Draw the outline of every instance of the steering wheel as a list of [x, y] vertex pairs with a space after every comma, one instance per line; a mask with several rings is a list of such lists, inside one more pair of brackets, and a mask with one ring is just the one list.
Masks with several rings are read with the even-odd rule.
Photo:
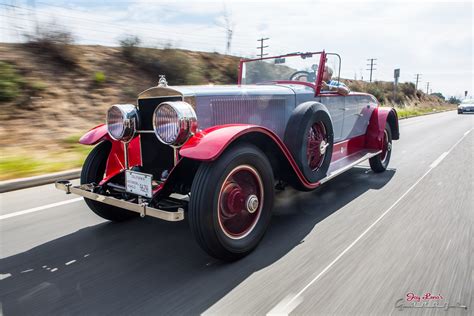
[[297, 71], [290, 75], [290, 77], [289, 80], [294, 81], [300, 81], [311, 82], [315, 82], [316, 78], [315, 72], [311, 73], [307, 71]]

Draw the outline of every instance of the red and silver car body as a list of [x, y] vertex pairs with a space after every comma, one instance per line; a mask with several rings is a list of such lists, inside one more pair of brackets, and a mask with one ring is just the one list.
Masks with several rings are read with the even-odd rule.
[[[391, 139], [399, 139], [398, 116], [393, 108], [380, 107], [376, 99], [371, 94], [352, 92], [345, 96], [332, 92], [321, 91], [322, 74], [327, 56], [324, 52], [312, 53], [320, 57], [316, 82], [301, 82], [289, 80], [280, 80], [258, 84], [242, 84], [242, 70], [245, 60], [240, 65], [239, 84], [222, 86], [157, 86], [140, 93], [136, 106], [138, 125], [132, 139], [126, 143], [115, 140], [108, 133], [106, 125], [100, 125], [86, 133], [80, 140], [81, 144], [94, 145], [106, 140], [112, 144], [107, 158], [105, 173], [99, 183], [87, 186], [74, 187], [66, 181], [60, 181], [56, 185], [59, 189], [78, 194], [90, 199], [132, 211], [172, 221], [183, 220], [187, 208], [175, 200], [177, 207], [173, 208], [169, 203], [162, 203], [175, 193], [185, 195], [189, 193], [199, 164], [216, 161], [229, 148], [243, 142], [251, 143], [262, 149], [273, 167], [273, 174], [276, 181], [288, 183], [298, 189], [311, 190], [366, 159], [385, 154], [390, 149], [386, 143], [386, 126], [390, 127]], [[325, 177], [312, 181], [299, 166], [297, 159], [289, 148], [285, 137], [292, 115], [298, 106], [309, 103], [319, 104], [329, 113], [333, 131], [332, 150], [329, 167]], [[197, 118], [197, 128], [184, 143], [177, 146], [169, 146], [160, 141], [155, 134], [153, 123], [153, 115], [157, 107], [165, 102], [186, 102], [194, 111]], [[124, 190], [124, 174], [125, 170], [135, 170], [153, 176], [153, 197], [138, 196], [134, 201], [107, 194], [108, 190], [97, 191], [96, 187]], [[283, 59], [292, 55], [276, 56]]]

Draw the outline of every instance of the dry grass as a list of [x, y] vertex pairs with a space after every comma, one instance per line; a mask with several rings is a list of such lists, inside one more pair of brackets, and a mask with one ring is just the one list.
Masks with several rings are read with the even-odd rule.
[[[126, 52], [121, 48], [94, 46], [73, 46], [67, 38], [61, 42], [56, 40], [51, 43], [38, 39], [29, 44], [0, 44], [0, 60], [12, 76], [7, 76], [6, 81], [15, 83], [13, 96], [0, 101], [0, 145], [2, 152], [0, 159], [0, 180], [33, 175], [72, 168], [80, 166], [90, 147], [74, 144], [78, 137], [89, 129], [103, 122], [105, 113], [110, 104], [135, 102], [137, 93], [157, 84], [159, 74], [166, 74], [169, 84], [231, 84], [237, 82], [238, 64], [239, 58], [217, 54], [169, 49], [162, 50], [134, 47]], [[437, 98], [425, 95], [408, 84], [401, 84], [399, 94], [393, 98], [390, 83], [378, 82], [371, 85], [366, 83], [347, 80], [347, 84], [355, 91], [364, 91], [374, 94], [384, 105], [401, 107], [401, 116], [425, 112], [444, 107], [444, 103]], [[58, 53], [64, 53], [60, 62], [52, 62]], [[42, 45], [45, 49], [39, 54], [37, 48]], [[66, 48], [65, 52], [57, 49], [61, 47]], [[58, 34], [59, 38], [65, 34]]]

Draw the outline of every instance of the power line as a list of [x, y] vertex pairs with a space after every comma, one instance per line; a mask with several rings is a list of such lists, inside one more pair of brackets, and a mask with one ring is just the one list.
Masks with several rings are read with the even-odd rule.
[[[111, 26], [117, 28], [128, 31], [128, 28], [118, 23], [101, 21], [97, 20], [79, 17], [71, 15], [66, 15], [62, 13], [53, 12], [54, 16], [82, 21], [97, 23], [98, 24]], [[171, 35], [184, 36], [190, 38], [202, 39], [203, 36], [173, 31], [166, 31], [166, 35]], [[46, 4], [43, 2], [36, 2], [44, 5], [58, 8], [70, 11], [82, 13], [87, 13], [80, 10], [76, 10], [56, 5]], [[0, 7], [1, 6], [20, 9], [26, 11], [36, 11], [26, 7], [16, 5], [6, 4], [0, 3]], [[135, 25], [133, 25], [133, 30], [141, 30], [149, 32], [157, 33], [156, 29], [138, 27]], [[209, 38], [222, 39], [222, 37], [217, 35], [210, 35], [206, 34], [206, 37]], [[241, 44], [249, 42], [244, 39], [236, 40], [233, 37], [233, 42], [238, 42]], [[47, 15], [42, 12], [35, 12], [38, 13], [46, 17]], [[207, 43], [206, 41], [202, 43]]]
[[[109, 34], [112, 35], [119, 36], [120, 34], [116, 32], [110, 30], [93, 28], [94, 27], [87, 27], [81, 26], [81, 30], [93, 31], [97, 33]], [[203, 45], [207, 44], [209, 42], [186, 39], [184, 39], [186, 44]], [[162, 37], [154, 37], [147, 35], [146, 36], [147, 39], [155, 40], [161, 42], [165, 42], [171, 39]], [[35, 22], [35, 20], [29, 19], [25, 17], [16, 17], [15, 19], [17, 20], [31, 22]], [[56, 22], [42, 22], [41, 25], [52, 26], [57, 26]], [[83, 40], [96, 41], [95, 39], [87, 38], [79, 35], [78, 37]], [[248, 49], [248, 47], [238, 45], [235, 47], [242, 49]], [[12, 31], [17, 31], [18, 33], [18, 28], [11, 28]], [[9, 16], [1, 14], [0, 13], [0, 17], [9, 17]], [[178, 43], [174, 43], [175, 46]], [[147, 31], [150, 32], [152, 31]]]
[[263, 38], [256, 40], [259, 41], [261, 43], [259, 47], [256, 48], [259, 49], [260, 49], [260, 58], [264, 58], [262, 57], [269, 54], [267, 53], [264, 54], [263, 51], [264, 48], [268, 48], [269, 47], [268, 45], [264, 46], [263, 44], [265, 40], [269, 40], [269, 38]]
[[370, 70], [370, 81], [368, 82], [372, 82], [372, 74], [374, 70], [375, 70], [377, 69], [373, 68], [376, 64], [374, 64], [374, 60], [378, 60], [374, 58], [369, 58], [371, 59], [367, 59], [367, 61], [370, 61], [370, 64], [367, 64], [367, 66], [371, 66], [369, 67], [371, 68], [366, 70]]

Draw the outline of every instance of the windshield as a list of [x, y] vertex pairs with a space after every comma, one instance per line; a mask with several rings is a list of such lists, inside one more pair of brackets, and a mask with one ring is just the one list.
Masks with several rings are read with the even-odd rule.
[[272, 81], [288, 81], [286, 80], [309, 82], [314, 84], [316, 80], [317, 76], [318, 65], [320, 61], [320, 53], [308, 53], [296, 55], [276, 57], [254, 60], [243, 61], [242, 66], [242, 73], [241, 84], [254, 84]]

